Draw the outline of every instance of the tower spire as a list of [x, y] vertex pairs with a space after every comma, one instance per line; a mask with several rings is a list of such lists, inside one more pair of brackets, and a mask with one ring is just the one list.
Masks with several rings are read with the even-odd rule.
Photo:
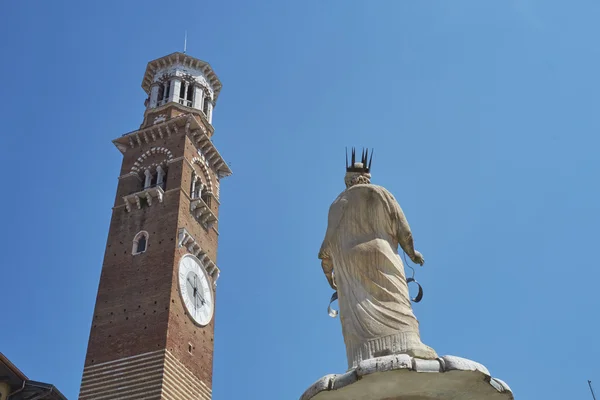
[[187, 30], [185, 31], [184, 40], [184, 47], [183, 52], [185, 55], [187, 48]]

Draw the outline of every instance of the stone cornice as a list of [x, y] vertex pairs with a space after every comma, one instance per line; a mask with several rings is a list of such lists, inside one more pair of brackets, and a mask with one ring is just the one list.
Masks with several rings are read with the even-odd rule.
[[233, 173], [208, 136], [208, 131], [204, 125], [197, 120], [193, 114], [184, 114], [161, 123], [142, 129], [127, 133], [112, 141], [123, 155], [130, 147], [131, 149], [145, 145], [150, 145], [157, 140], [183, 133], [190, 137], [205, 158], [209, 165], [216, 173], [219, 178], [225, 178]]
[[[214, 128], [207, 118], [203, 111], [192, 107], [189, 107], [173, 101], [174, 102], [168, 102], [154, 108], [147, 108], [144, 113], [144, 117], [146, 118], [148, 114], [156, 114], [160, 115], [161, 112], [166, 112], [170, 108], [174, 108], [181, 112], [185, 114], [192, 114], [195, 116], [199, 116], [205, 124], [210, 132], [211, 137], [214, 132]], [[151, 128], [149, 126], [145, 128]], [[175, 118], [182, 117], [179, 116]]]
[[217, 173], [219, 179], [229, 176], [233, 173], [212, 142], [205, 127], [201, 124], [193, 117], [191, 115], [186, 122], [185, 130], [187, 135], [191, 138], [196, 145], [197, 149], [202, 153], [208, 163]]

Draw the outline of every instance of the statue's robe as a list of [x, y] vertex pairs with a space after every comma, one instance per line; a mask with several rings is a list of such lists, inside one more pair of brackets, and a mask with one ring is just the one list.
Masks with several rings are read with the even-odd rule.
[[330, 207], [327, 231], [319, 255], [321, 259], [329, 258], [333, 265], [334, 276], [339, 298], [339, 311], [347, 354], [349, 368], [356, 367], [361, 360], [392, 354], [408, 354], [415, 357], [431, 359], [437, 357], [435, 351], [421, 342], [418, 324], [412, 310], [403, 264], [397, 250], [400, 243], [404, 249], [412, 248], [410, 227], [398, 203], [392, 194], [383, 187], [370, 184], [357, 184], [343, 191]]

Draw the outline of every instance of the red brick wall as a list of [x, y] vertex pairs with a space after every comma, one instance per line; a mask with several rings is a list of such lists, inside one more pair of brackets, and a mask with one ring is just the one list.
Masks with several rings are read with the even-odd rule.
[[[184, 227], [196, 240], [212, 260], [216, 262], [218, 234], [217, 225], [207, 230], [196, 221], [190, 211], [189, 191], [192, 168], [190, 161], [198, 155], [195, 146], [180, 127], [179, 133], [143, 146], [128, 149], [124, 155], [109, 232], [85, 364], [87, 366], [166, 348], [194, 374], [210, 387], [212, 380], [214, 320], [206, 327], [197, 326], [187, 315], [179, 293], [178, 276], [178, 263], [185, 250], [177, 247], [178, 228]], [[139, 209], [133, 204], [130, 212], [126, 211], [122, 197], [142, 188], [141, 177], [128, 176], [134, 164], [142, 154], [153, 147], [164, 147], [171, 151], [174, 161], [168, 164], [168, 177], [163, 203], [154, 198], [152, 205]], [[147, 250], [144, 254], [132, 255], [133, 238], [141, 230], [149, 232]], [[158, 162], [167, 155], [159, 154], [147, 159], [147, 164]], [[213, 201], [214, 212], [218, 215], [218, 201]], [[193, 356], [188, 353], [188, 343], [193, 345]]]

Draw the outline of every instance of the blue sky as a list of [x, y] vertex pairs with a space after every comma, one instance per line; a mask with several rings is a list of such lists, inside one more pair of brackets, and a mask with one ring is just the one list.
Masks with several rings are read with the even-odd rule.
[[518, 399], [589, 399], [588, 379], [600, 383], [598, 332], [598, 250], [600, 93], [599, 3], [589, 0], [447, 1], [176, 1], [126, 1], [5, 1], [0, 19], [2, 74], [0, 157], [4, 179], [0, 280], [4, 302], [0, 350], [33, 379], [54, 383], [72, 400], [77, 396], [121, 158], [111, 140], [140, 126], [145, 96], [140, 86], [146, 62], [182, 49], [184, 30], [188, 30], [188, 53], [211, 63], [224, 85], [214, 115], [215, 143], [235, 173], [222, 183], [219, 266], [222, 272], [219, 283], [213, 391], [215, 399], [295, 399], [321, 375], [346, 371], [340, 324], [325, 313], [330, 292], [316, 256], [325, 230], [328, 207], [343, 188], [344, 146], [374, 146], [373, 181], [392, 190], [404, 209], [426, 264], [416, 272], [426, 296], [415, 308], [424, 342], [442, 353], [478, 360], [511, 386]]

